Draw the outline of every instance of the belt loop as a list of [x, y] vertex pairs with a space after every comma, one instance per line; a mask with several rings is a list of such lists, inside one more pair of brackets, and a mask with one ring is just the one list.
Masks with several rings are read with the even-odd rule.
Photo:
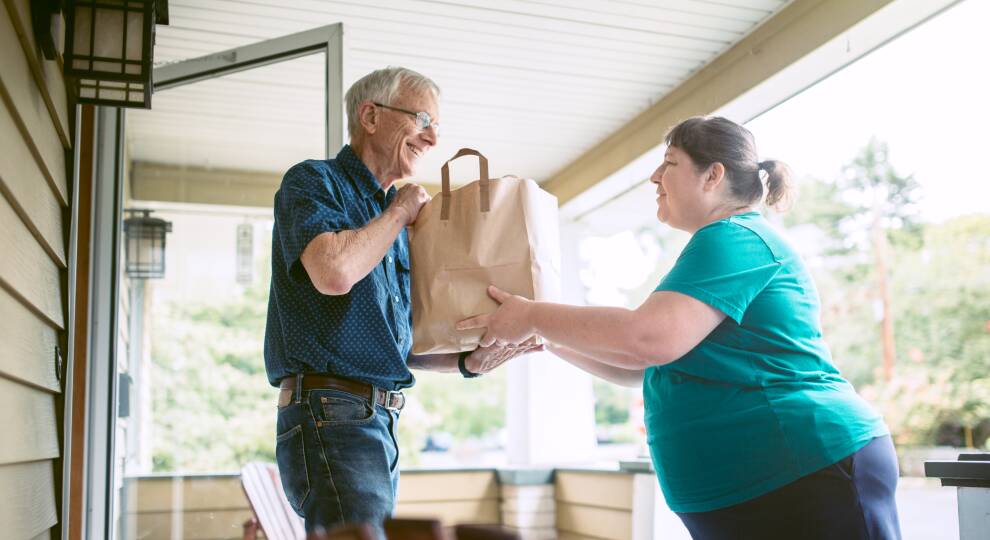
[[303, 383], [303, 374], [296, 374], [295, 403], [297, 404], [301, 403], [302, 399]]
[[372, 410], [377, 405], [377, 401], [378, 389], [375, 385], [371, 385], [370, 395], [370, 399]]

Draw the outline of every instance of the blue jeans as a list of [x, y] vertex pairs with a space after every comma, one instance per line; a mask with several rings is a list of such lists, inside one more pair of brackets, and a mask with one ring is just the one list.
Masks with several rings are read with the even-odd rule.
[[695, 540], [802, 539], [809, 540], [900, 540], [901, 536], [895, 498], [898, 470], [896, 453], [890, 436], [882, 436], [874, 439], [858, 451], [835, 463], [767, 494], [733, 506], [708, 512], [677, 513]]
[[381, 529], [382, 523], [394, 510], [399, 477], [396, 432], [398, 413], [373, 404], [369, 396], [360, 396], [337, 390], [316, 389], [303, 391], [287, 405], [279, 408], [277, 420], [276, 457], [283, 487], [289, 502], [295, 511], [304, 518], [307, 534], [349, 523], [365, 522]]

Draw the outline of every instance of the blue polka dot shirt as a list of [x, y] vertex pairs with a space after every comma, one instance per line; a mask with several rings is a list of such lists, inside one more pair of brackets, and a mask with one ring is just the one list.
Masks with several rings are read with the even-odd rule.
[[359, 229], [384, 211], [395, 196], [396, 187], [383, 191], [376, 179], [348, 144], [331, 160], [308, 160], [294, 166], [286, 172], [274, 200], [274, 221], [272, 243], [272, 274], [264, 353], [269, 382], [275, 387], [283, 377], [303, 373], [325, 373], [362, 381], [390, 390], [412, 386], [414, 379], [406, 364], [412, 341], [411, 326], [409, 258], [407, 232], [402, 231], [379, 264], [344, 295], [328, 296], [316, 290], [300, 260], [302, 252], [312, 239], [324, 232]]

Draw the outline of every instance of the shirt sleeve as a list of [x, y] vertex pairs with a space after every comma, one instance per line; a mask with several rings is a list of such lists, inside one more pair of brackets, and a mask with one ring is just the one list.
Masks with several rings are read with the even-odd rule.
[[327, 183], [333, 180], [310, 163], [304, 162], [294, 166], [286, 172], [279, 190], [275, 197], [275, 218], [278, 235], [277, 242], [281, 249], [287, 272], [295, 280], [308, 279], [300, 260], [301, 254], [313, 238], [325, 232], [334, 232], [350, 228], [343, 202], [337, 189], [329, 189]]
[[690, 296], [721, 311], [739, 324], [752, 301], [762, 292], [782, 266], [774, 257], [770, 249], [756, 233], [742, 226], [728, 222], [717, 222], [697, 231], [678, 258], [673, 268], [661, 281], [655, 291], [674, 291]]

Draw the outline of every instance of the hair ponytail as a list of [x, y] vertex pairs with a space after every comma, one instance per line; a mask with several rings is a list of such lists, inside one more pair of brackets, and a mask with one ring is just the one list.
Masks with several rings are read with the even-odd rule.
[[791, 179], [792, 173], [789, 167], [783, 162], [776, 160], [765, 160], [758, 164], [759, 170], [766, 172], [766, 195], [765, 204], [779, 211], [787, 210], [792, 200], [792, 194]]

